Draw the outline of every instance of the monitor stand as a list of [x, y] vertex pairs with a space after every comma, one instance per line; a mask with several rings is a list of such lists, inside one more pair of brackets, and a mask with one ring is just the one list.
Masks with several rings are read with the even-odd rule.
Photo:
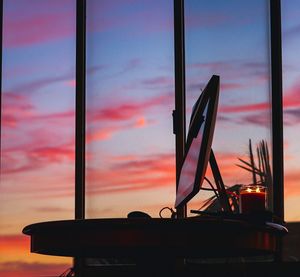
[[211, 148], [209, 162], [213, 175], [214, 179], [217, 189], [219, 196], [220, 204], [223, 211], [228, 213], [232, 213], [232, 209], [231, 209], [229, 201], [227, 195], [224, 183], [218, 166], [213, 150]]

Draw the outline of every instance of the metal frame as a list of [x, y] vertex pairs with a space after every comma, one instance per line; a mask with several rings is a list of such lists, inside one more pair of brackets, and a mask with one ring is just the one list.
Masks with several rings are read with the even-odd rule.
[[274, 187], [273, 196], [273, 209], [274, 213], [280, 220], [284, 221], [284, 169], [283, 158], [284, 160], [283, 151], [283, 112], [282, 89], [282, 48], [281, 25], [281, 0], [270, 0], [270, 21], [271, 43], [271, 77], [272, 99], [272, 143], [273, 165], [273, 183]]
[[[75, 128], [75, 220], [81, 220], [85, 218], [85, 149], [86, 103], [86, 0], [76, 0], [76, 88], [75, 121], [76, 121]], [[82, 276], [82, 269], [84, 268], [85, 260], [74, 256], [73, 262], [73, 266], [76, 276]]]
[[85, 219], [85, 116], [86, 110], [85, 106], [86, 80], [86, 0], [76, 0], [76, 110], [75, 145], [75, 219]]
[[[180, 170], [183, 162], [185, 153], [186, 133], [186, 118], [185, 91], [185, 58], [184, 35], [184, 0], [174, 0], [174, 38], [175, 76], [175, 109], [173, 112], [174, 129], [173, 131], [175, 135], [176, 145], [176, 191], [178, 187]], [[178, 217], [186, 217], [186, 204], [182, 207], [177, 209], [177, 213]]]

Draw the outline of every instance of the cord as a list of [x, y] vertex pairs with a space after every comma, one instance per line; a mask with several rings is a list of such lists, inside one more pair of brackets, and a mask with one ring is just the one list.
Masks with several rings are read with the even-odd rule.
[[204, 179], [211, 187], [211, 189], [205, 188], [200, 188], [203, 190], [208, 190], [213, 191], [216, 197], [219, 198], [219, 196], [216, 189], [214, 187], [210, 180], [206, 177], [204, 177]]
[[171, 218], [175, 218], [176, 217], [176, 213], [172, 208], [165, 206], [167, 207], [163, 207], [159, 212], [160, 219], [161, 218], [163, 218], [162, 213], [163, 211], [167, 209], [168, 210], [171, 212]]

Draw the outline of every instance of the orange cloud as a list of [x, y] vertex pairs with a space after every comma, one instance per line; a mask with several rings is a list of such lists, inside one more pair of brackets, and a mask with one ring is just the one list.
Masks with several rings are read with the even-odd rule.
[[51, 276], [57, 276], [71, 266], [70, 259], [49, 257], [41, 255], [34, 255], [34, 256], [30, 254], [30, 237], [23, 235], [0, 235], [0, 246], [2, 255], [0, 262], [0, 276], [14, 277]]
[[58, 276], [64, 272], [69, 268], [71, 267], [71, 264], [62, 263], [64, 264], [48, 263], [34, 262], [30, 263], [21, 261], [15, 261], [11, 262], [0, 262], [0, 272], [1, 276], [18, 277], [23, 276], [21, 277], [43, 276]]
[[28, 236], [22, 235], [0, 235], [0, 245], [2, 250], [6, 249], [5, 250], [8, 256], [9, 253], [12, 254], [16, 252], [25, 251], [29, 251], [30, 247], [30, 240]]
[[285, 197], [298, 195], [300, 196], [300, 181], [299, 183], [300, 177], [300, 169], [294, 169], [293, 171], [289, 170], [285, 170], [284, 180], [285, 182]]
[[86, 143], [90, 143], [94, 141], [99, 141], [106, 140], [110, 138], [111, 138], [113, 132], [117, 131], [116, 130], [115, 128], [103, 128], [99, 130], [96, 130], [88, 131], [86, 135]]
[[142, 118], [137, 119], [135, 126], [135, 127], [140, 128], [145, 126], [146, 125], [146, 121], [144, 117], [140, 117]]

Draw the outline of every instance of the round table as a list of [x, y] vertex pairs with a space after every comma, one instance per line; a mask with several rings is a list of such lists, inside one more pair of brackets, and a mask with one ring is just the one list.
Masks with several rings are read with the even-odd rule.
[[147, 218], [93, 219], [81, 220], [70, 220], [43, 222], [29, 225], [22, 230], [24, 234], [31, 236], [31, 252], [49, 255], [77, 257], [118, 258], [124, 257], [131, 258], [163, 257], [186, 258], [198, 257], [203, 258], [251, 256], [275, 254], [278, 248], [279, 240], [288, 230], [281, 225], [265, 222], [249, 222], [242, 220], [202, 217], [191, 217], [193, 218], [175, 219]]

